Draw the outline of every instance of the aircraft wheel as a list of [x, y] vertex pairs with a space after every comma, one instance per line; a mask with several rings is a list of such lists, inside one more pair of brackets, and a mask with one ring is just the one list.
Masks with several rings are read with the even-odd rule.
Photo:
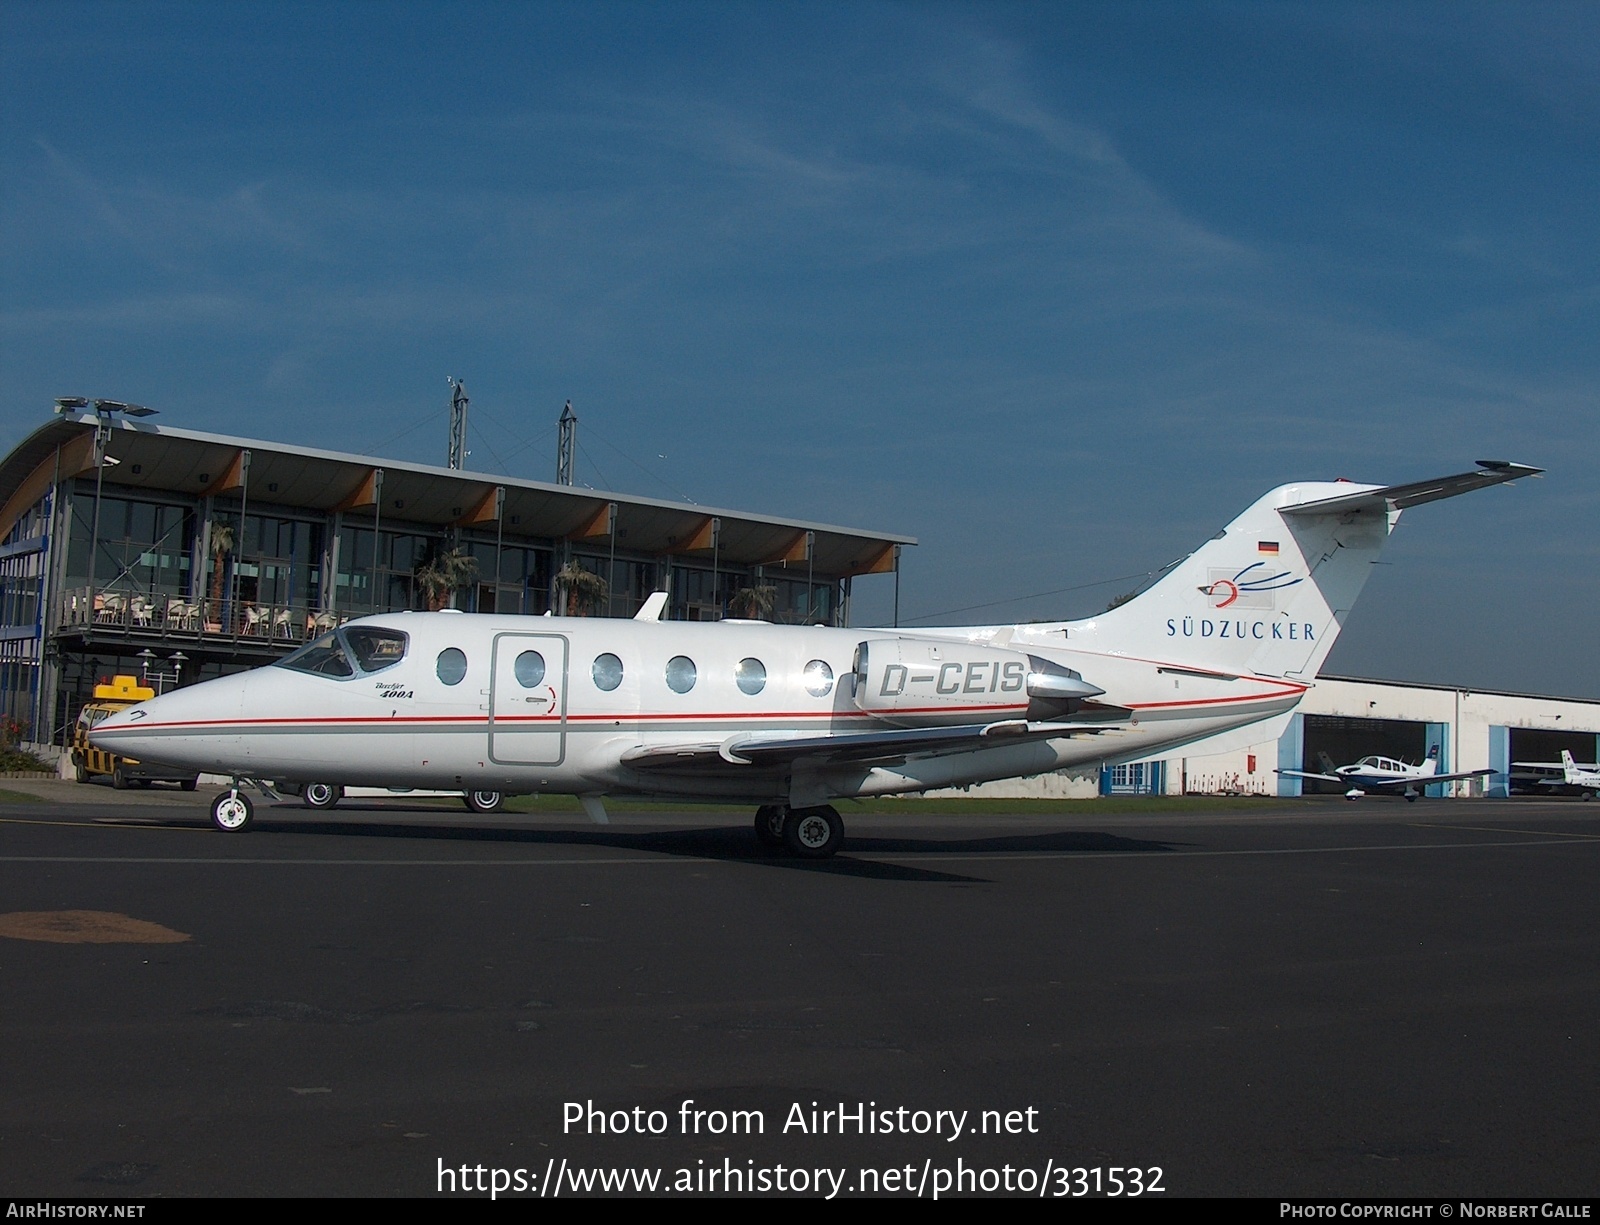
[[75, 782], [80, 784], [89, 783], [90, 775], [82, 755], [75, 753], [72, 758]]
[[186, 779], [180, 780], [180, 787], [183, 791], [192, 792], [196, 789], [197, 783], [197, 779]]
[[501, 791], [476, 790], [465, 794], [464, 801], [467, 807], [472, 811], [479, 813], [488, 814], [498, 812], [504, 805], [504, 795]]
[[1415, 802], [1418, 796], [1414, 794], [1406, 794], [1405, 799], [1409, 802]]
[[301, 799], [303, 806], [314, 809], [332, 809], [344, 795], [341, 787], [324, 783], [309, 783], [302, 788]]
[[784, 825], [788, 810], [784, 805], [764, 805], [759, 807], [755, 815], [754, 828], [759, 843], [765, 847], [778, 848], [784, 845]]
[[130, 784], [130, 781], [124, 768], [120, 764], [114, 767], [112, 774], [112, 785], [114, 789], [121, 790], [127, 790]]
[[784, 821], [783, 832], [784, 843], [792, 853], [802, 858], [819, 859], [830, 857], [838, 851], [843, 841], [843, 823], [836, 810], [829, 806], [790, 810]]
[[253, 819], [253, 807], [247, 796], [241, 792], [227, 791], [219, 795], [211, 807], [211, 819], [216, 828], [224, 832], [241, 832], [249, 828]]

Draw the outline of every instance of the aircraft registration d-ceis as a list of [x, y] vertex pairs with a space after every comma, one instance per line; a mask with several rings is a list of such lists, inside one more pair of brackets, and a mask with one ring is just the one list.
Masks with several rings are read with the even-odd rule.
[[1540, 472], [1504, 461], [1480, 461], [1476, 470], [1427, 481], [1379, 487], [1342, 481], [1286, 484], [1269, 492], [1136, 598], [1095, 617], [1077, 621], [905, 630], [658, 620], [667, 598], [659, 592], [633, 620], [419, 612], [379, 615], [352, 621], [270, 666], [169, 692], [102, 721], [89, 737], [109, 752], [232, 776], [211, 810], [219, 829], [249, 828], [254, 808], [239, 784], [246, 780], [578, 795], [592, 819], [605, 821], [604, 797], [636, 796], [746, 802], [757, 806], [756, 836], [806, 858], [832, 855], [842, 845], [843, 825], [830, 800], [910, 792], [1140, 760], [1205, 739], [1208, 752], [1275, 737], [1311, 685], [1402, 510]]

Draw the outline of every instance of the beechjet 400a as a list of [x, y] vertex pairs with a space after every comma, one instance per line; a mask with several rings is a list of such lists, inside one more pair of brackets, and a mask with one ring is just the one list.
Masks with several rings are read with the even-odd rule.
[[1320, 755], [1324, 773], [1279, 768], [1276, 773], [1285, 777], [1320, 780], [1347, 786], [1346, 798], [1354, 800], [1373, 792], [1403, 795], [1407, 801], [1417, 800], [1425, 786], [1458, 780], [1485, 777], [1496, 772], [1490, 768], [1447, 774], [1438, 774], [1439, 745], [1433, 745], [1425, 761], [1418, 765], [1383, 756], [1367, 756], [1350, 765], [1336, 767], [1326, 753]]
[[832, 855], [844, 831], [831, 799], [900, 793], [1139, 760], [1204, 739], [1210, 752], [1275, 736], [1313, 681], [1402, 509], [1538, 473], [1525, 465], [1481, 461], [1477, 471], [1393, 487], [1322, 481], [1273, 489], [1138, 597], [1091, 619], [1034, 624], [905, 630], [657, 621], [667, 597], [659, 592], [633, 620], [511, 616], [452, 612], [376, 615], [351, 622], [270, 666], [161, 695], [99, 723], [90, 739], [110, 752], [233, 776], [211, 812], [221, 830], [245, 830], [254, 814], [241, 780], [431, 788], [465, 792], [576, 794], [593, 820], [605, 821], [605, 796], [643, 796], [752, 803], [758, 837], [805, 857]]

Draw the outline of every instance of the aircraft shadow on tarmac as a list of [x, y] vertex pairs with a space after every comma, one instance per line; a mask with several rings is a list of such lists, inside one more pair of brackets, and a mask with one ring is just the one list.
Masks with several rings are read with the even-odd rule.
[[1117, 854], [1169, 852], [1175, 848], [1171, 843], [1096, 832], [1066, 831], [960, 839], [848, 835], [843, 853], [826, 860], [805, 860], [761, 847], [748, 829], [735, 826], [639, 831], [616, 828], [539, 829], [308, 819], [301, 817], [279, 819], [274, 816], [255, 824], [252, 837], [275, 833], [327, 836], [554, 846], [584, 846], [747, 863], [758, 866], [889, 881], [937, 883], [990, 883], [983, 877], [855, 858], [851, 853], [878, 855], [921, 854]]

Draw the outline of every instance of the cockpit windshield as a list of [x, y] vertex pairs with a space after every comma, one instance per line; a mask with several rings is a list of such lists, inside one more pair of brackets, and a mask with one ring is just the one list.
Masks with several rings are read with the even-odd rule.
[[276, 666], [323, 676], [347, 678], [356, 674], [357, 669], [364, 673], [373, 673], [393, 666], [405, 657], [409, 637], [403, 632], [375, 627], [359, 626], [326, 634], [279, 661]]
[[381, 628], [363, 626], [344, 629], [343, 633], [359, 667], [365, 672], [375, 672], [399, 663], [405, 656], [408, 638], [404, 632]]
[[337, 632], [329, 632], [277, 662], [276, 666], [309, 673], [334, 677], [350, 677], [355, 673]]

